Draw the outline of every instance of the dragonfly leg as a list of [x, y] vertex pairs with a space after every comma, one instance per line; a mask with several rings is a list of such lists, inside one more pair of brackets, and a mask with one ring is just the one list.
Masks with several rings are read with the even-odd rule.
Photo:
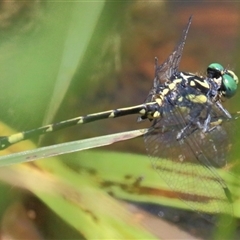
[[[190, 121], [188, 124], [179, 131], [176, 137], [176, 140], [182, 140], [180, 139], [184, 138], [193, 132], [196, 128], [192, 128], [191, 130], [192, 125], [193, 126], [197, 124], [193, 123], [193, 121]], [[188, 132], [186, 131], [190, 130], [190, 132]]]
[[206, 119], [205, 119], [203, 124], [201, 123], [199, 122], [201, 121], [197, 121], [196, 124], [200, 130], [202, 130], [204, 133], [209, 131], [209, 127], [211, 119], [211, 117], [209, 113]]

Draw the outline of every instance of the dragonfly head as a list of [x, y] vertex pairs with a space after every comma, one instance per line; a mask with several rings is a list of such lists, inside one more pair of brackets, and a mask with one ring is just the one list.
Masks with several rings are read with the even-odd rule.
[[238, 78], [234, 72], [229, 70], [228, 70], [223, 74], [222, 79], [222, 85], [221, 90], [223, 94], [226, 98], [230, 98], [235, 95], [235, 94], [237, 90]]
[[219, 90], [222, 95], [223, 96], [227, 98], [232, 98], [230, 97], [234, 96], [237, 90], [238, 78], [234, 72], [230, 70], [225, 69], [221, 64], [217, 63], [213, 63], [209, 65], [207, 69], [207, 76], [212, 79], [213, 79], [215, 83], [219, 86]]

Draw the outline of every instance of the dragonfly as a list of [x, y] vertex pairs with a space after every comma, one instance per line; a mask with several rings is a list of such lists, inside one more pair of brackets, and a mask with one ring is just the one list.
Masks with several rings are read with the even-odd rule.
[[[187, 72], [179, 71], [179, 66], [187, 36], [192, 20], [191, 16], [179, 42], [169, 57], [159, 66], [157, 57], [155, 60], [155, 77], [153, 81], [153, 85], [144, 103], [139, 105], [90, 114], [51, 124], [34, 129], [21, 132], [8, 136], [4, 136], [0, 137], [0, 150], [7, 148], [21, 141], [44, 134], [54, 132], [74, 125], [83, 124], [103, 119], [114, 118], [120, 117], [132, 114], [139, 114], [138, 120], [139, 122], [147, 119], [151, 121], [152, 125], [144, 135], [144, 140], [148, 154], [151, 159], [153, 167], [157, 172], [166, 182], [179, 198], [189, 205], [193, 209], [212, 222], [212, 220], [209, 214], [221, 214], [232, 215], [232, 198], [231, 193], [224, 180], [220, 177], [214, 167], [223, 167], [226, 163], [227, 155], [226, 157], [229, 136], [226, 125], [232, 118], [231, 114], [223, 107], [222, 103], [223, 99], [228, 99], [235, 95], [237, 90], [238, 78], [234, 72], [225, 68], [220, 63], [213, 63], [208, 66], [206, 75], [205, 77]], [[169, 172], [174, 172], [175, 174], [169, 175]]]

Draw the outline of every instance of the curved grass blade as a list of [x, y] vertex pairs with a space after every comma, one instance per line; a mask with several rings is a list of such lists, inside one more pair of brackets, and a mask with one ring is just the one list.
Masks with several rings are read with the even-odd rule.
[[0, 167], [18, 163], [33, 161], [39, 159], [51, 157], [83, 150], [104, 146], [112, 144], [116, 142], [123, 141], [141, 136], [147, 132], [147, 129], [141, 129], [137, 130], [130, 131], [113, 134], [87, 139], [70, 142], [44, 147], [12, 154], [5, 156], [0, 157]]
[[[219, 205], [223, 204], [221, 199], [217, 198], [210, 198], [208, 193], [205, 191], [199, 192], [198, 186], [201, 187], [201, 181], [207, 178], [210, 186], [215, 186], [215, 179], [208, 178], [208, 175], [204, 172], [201, 171], [201, 166], [196, 166], [195, 176], [192, 176], [197, 185], [190, 193], [187, 188], [183, 188], [181, 194], [180, 192], [176, 193], [158, 174], [153, 167], [148, 157], [144, 156], [124, 153], [119, 154], [108, 152], [108, 154], [98, 151], [88, 151], [86, 152], [77, 153], [75, 156], [68, 159], [68, 163], [75, 165], [74, 169], [78, 169], [81, 171], [88, 172], [90, 177], [104, 190], [111, 193], [115, 197], [131, 201], [147, 202], [194, 211], [191, 206], [192, 202], [202, 209], [209, 209], [209, 213], [216, 214], [215, 209], [211, 206], [215, 204]], [[179, 169], [177, 162], [175, 167], [166, 159], [161, 158], [158, 163], [159, 168], [164, 166], [168, 178], [178, 178], [180, 182], [185, 180], [187, 174], [188, 175], [193, 174], [192, 169], [187, 163], [181, 163], [184, 168]], [[217, 172], [226, 182], [231, 191], [232, 191], [239, 196], [239, 182], [234, 181], [235, 177], [222, 169], [218, 169]], [[238, 209], [239, 201], [234, 198], [234, 208]], [[239, 211], [234, 211], [234, 216], [239, 217]], [[196, 195], [201, 198], [198, 202], [194, 202], [196, 199]], [[128, 159], [128, 163], [127, 168], [124, 160], [122, 159]], [[179, 193], [184, 200], [183, 202], [179, 198]], [[81, 159], [81, 161], [77, 161], [77, 159]]]
[[105, 4], [105, 1], [102, 1], [97, 4], [91, 4], [83, 2], [80, 4], [76, 2], [72, 8], [72, 12], [71, 19], [67, 36], [65, 42], [59, 70], [57, 74], [57, 78], [55, 84], [53, 95], [46, 114], [43, 124], [51, 122], [57, 111], [69, 86], [73, 76], [78, 66], [81, 62], [83, 58], [96, 25], [103, 8]]
[[53, 158], [49, 161], [38, 161], [37, 165], [24, 164], [11, 166], [7, 168], [0, 168], [0, 179], [13, 185], [27, 190], [31, 192], [35, 195], [68, 224], [79, 232], [86, 239], [137, 239], [141, 238], [148, 239], [156, 239], [155, 236], [137, 221], [137, 216], [129, 211], [117, 201], [96, 186], [94, 182], [83, 174], [79, 175], [56, 158]]

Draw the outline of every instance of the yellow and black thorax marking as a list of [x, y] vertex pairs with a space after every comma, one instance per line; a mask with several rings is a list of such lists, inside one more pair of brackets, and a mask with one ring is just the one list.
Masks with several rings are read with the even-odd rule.
[[180, 72], [179, 75], [183, 81], [186, 85], [198, 90], [203, 94], [207, 94], [210, 90], [211, 87], [209, 83], [206, 79], [206, 78], [201, 77], [193, 74], [192, 73]]
[[[189, 102], [190, 101], [196, 103], [206, 103], [208, 94], [211, 89], [211, 86], [209, 82], [204, 78], [195, 75], [191, 73], [179, 72], [180, 73], [176, 75], [171, 79], [158, 87], [155, 94], [152, 98], [152, 101], [156, 101], [160, 107], [163, 105], [165, 100], [169, 100], [173, 102], [177, 99], [178, 102], [181, 102], [183, 97], [187, 98]], [[186, 96], [181, 96], [182, 92], [184, 92]]]

